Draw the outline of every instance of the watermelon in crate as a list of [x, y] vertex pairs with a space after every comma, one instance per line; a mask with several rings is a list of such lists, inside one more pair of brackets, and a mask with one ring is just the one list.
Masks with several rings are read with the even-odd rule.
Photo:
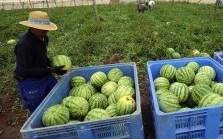
[[[96, 66], [83, 67], [75, 69], [71, 69], [68, 73], [62, 76], [62, 77], [56, 85], [35, 111], [28, 119], [22, 127], [20, 131], [24, 139], [86, 139], [106, 139], [111, 138], [116, 139], [144, 139], [144, 131], [142, 119], [140, 96], [136, 63], [119, 63], [117, 64], [112, 64]], [[134, 89], [135, 90], [134, 95], [135, 102], [133, 105], [125, 106], [122, 105], [118, 108], [121, 113], [125, 114], [120, 116], [116, 113], [114, 111], [117, 107], [110, 108], [106, 110], [105, 107], [109, 105], [115, 105], [116, 99], [113, 93], [110, 95], [108, 99], [106, 98], [111, 92], [108, 91], [114, 90], [118, 87], [118, 83], [116, 81], [115, 84], [108, 87], [104, 88], [104, 93], [101, 93], [101, 95], [94, 95], [98, 93], [94, 88], [93, 90], [91, 86], [93, 86], [97, 89], [103, 85], [104, 83], [109, 81], [107, 77], [109, 71], [116, 68], [120, 69], [123, 73], [123, 76], [128, 76], [133, 79]], [[42, 116], [44, 112], [50, 107], [59, 103], [69, 107], [70, 117], [69, 121], [66, 119], [67, 124], [54, 125], [45, 127], [42, 121]], [[86, 78], [86, 83], [84, 80], [79, 83], [79, 77], [75, 85], [71, 85], [72, 79], [77, 76]], [[103, 103], [96, 102], [102, 98]], [[77, 97], [85, 97], [86, 99], [80, 99]], [[84, 113], [89, 109], [87, 114]], [[91, 79], [90, 83], [87, 82]], [[129, 87], [133, 89], [130, 85]], [[86, 94], [90, 94], [89, 96]], [[86, 101], [88, 100], [88, 104]]]
[[[153, 61], [147, 62], [147, 71], [148, 83], [150, 107], [151, 111], [152, 111], [153, 123], [154, 126], [156, 139], [223, 139], [223, 106], [222, 102], [223, 98], [220, 94], [221, 94], [220, 87], [218, 86], [219, 82], [223, 82], [223, 66], [213, 59], [209, 57], [197, 57], [195, 58], [189, 58], [165, 60]], [[160, 86], [155, 80], [160, 77], [160, 70], [163, 66], [168, 64], [172, 65], [180, 72], [175, 75], [176, 76], [174, 80], [170, 82], [170, 87], [173, 81], [187, 84], [189, 91], [189, 96], [186, 100], [185, 94], [182, 94], [183, 86], [178, 88], [178, 86], [176, 87], [172, 86], [171, 89], [166, 86], [160, 90], [157, 89], [157, 83]], [[201, 81], [203, 76], [199, 76], [196, 80], [194, 84], [195, 73], [201, 72], [205, 72], [209, 74], [208, 76], [203, 79], [209, 79], [213, 82], [210, 85], [210, 81], [206, 82]], [[173, 90], [179, 96], [181, 96], [177, 98], [183, 102], [178, 103], [175, 99], [169, 97]], [[182, 69], [182, 67], [187, 67], [186, 69]], [[191, 67], [192, 71], [187, 69]], [[178, 104], [180, 104], [182, 108], [180, 108]], [[169, 109], [173, 107], [177, 109]], [[168, 107], [169, 104], [172, 107]], [[216, 92], [215, 94], [213, 90]]]

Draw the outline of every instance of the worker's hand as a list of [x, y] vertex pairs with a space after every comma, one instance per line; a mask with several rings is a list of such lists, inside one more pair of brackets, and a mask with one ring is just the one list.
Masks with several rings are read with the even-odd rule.
[[54, 67], [52, 68], [52, 72], [58, 74], [58, 75], [62, 75], [66, 73], [68, 71], [66, 70], [62, 70], [62, 68], [66, 67], [63, 65], [64, 66], [60, 66]]

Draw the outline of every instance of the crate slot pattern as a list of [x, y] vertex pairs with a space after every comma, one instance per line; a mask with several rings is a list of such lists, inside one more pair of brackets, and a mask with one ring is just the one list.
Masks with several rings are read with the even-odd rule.
[[203, 139], [205, 136], [205, 130], [197, 130], [195, 131], [188, 132], [184, 132], [182, 133], [176, 134], [176, 139]]
[[33, 133], [33, 138], [36, 139], [59, 139], [63, 138], [72, 139], [70, 138], [74, 139], [78, 139], [78, 135], [76, 131], [76, 128], [74, 127], [70, 128], [62, 128], [64, 129], [60, 128], [53, 130], [55, 131], [50, 130], [48, 133], [48, 130], [41, 131], [37, 131]]
[[205, 123], [206, 115], [208, 114], [204, 113], [199, 113], [201, 114], [197, 113], [199, 114], [187, 115], [180, 115], [178, 118], [177, 116], [175, 120], [176, 126], [175, 124], [176, 128], [176, 132], [178, 130], [184, 129], [185, 130], [189, 130], [193, 129], [193, 130], [197, 127], [202, 128], [200, 127], [205, 127]]

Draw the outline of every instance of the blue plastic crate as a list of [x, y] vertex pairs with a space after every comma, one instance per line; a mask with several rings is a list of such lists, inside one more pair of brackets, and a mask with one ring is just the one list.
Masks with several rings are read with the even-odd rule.
[[[137, 69], [135, 63], [120, 63], [118, 64], [112, 64], [106, 65], [85, 67], [76, 69], [72, 69], [69, 73], [65, 74], [62, 78], [56, 85], [49, 94], [43, 101], [37, 109], [29, 118], [22, 127], [20, 131], [24, 139], [144, 139], [144, 132], [142, 119], [141, 108], [140, 96], [138, 80]], [[97, 71], [102, 71], [106, 73], [110, 70], [115, 67], [120, 68], [124, 74], [133, 78], [135, 83], [136, 99], [136, 111], [132, 114], [110, 118], [108, 119], [99, 120], [82, 122], [74, 124], [68, 124], [60, 125], [56, 126], [44, 127], [41, 119], [43, 113], [46, 109], [55, 104], [61, 103], [61, 101], [64, 97], [68, 96], [70, 89], [70, 80], [75, 76], [82, 76], [89, 80], [90, 76]]]
[[222, 66], [223, 64], [223, 51], [218, 51], [220, 52], [214, 52], [214, 59], [220, 63]]
[[154, 79], [161, 75], [159, 73], [161, 67], [166, 64], [170, 64], [174, 65], [177, 69], [180, 67], [184, 66], [189, 62], [193, 61], [198, 62], [200, 66], [208, 65], [213, 67], [216, 71], [217, 75], [216, 77], [216, 81], [223, 81], [223, 68], [218, 62], [213, 59], [209, 57], [198, 57], [196, 58], [173, 59], [169, 60], [151, 61], [147, 62], [147, 74], [148, 78], [149, 98], [151, 111], [152, 111], [154, 127], [155, 131], [156, 139], [223, 139], [223, 106], [217, 106], [204, 108], [190, 109], [192, 110], [174, 112], [170, 113], [165, 113], [160, 111], [154, 85]]

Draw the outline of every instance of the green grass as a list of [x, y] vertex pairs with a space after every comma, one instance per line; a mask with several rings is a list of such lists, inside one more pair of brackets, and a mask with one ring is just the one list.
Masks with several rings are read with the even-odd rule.
[[[154, 11], [150, 12], [140, 13], [136, 12], [136, 5], [132, 4], [124, 5], [98, 5], [98, 11], [102, 19], [100, 22], [96, 22], [93, 6], [87, 6], [60, 8], [44, 9], [40, 9], [48, 12], [52, 21], [58, 25], [58, 30], [49, 32], [50, 41], [49, 46], [49, 56], [60, 54], [68, 55], [71, 59], [74, 67], [103, 64], [107, 60], [114, 55], [118, 55], [121, 59], [121, 62], [136, 62], [139, 69], [139, 73], [145, 73], [145, 65], [147, 61], [151, 60], [166, 59], [165, 50], [166, 47], [173, 47], [186, 58], [191, 49], [197, 48], [200, 51], [206, 52], [212, 55], [214, 51], [219, 51], [223, 48], [222, 9], [219, 9], [216, 18], [213, 17], [214, 9], [213, 5], [201, 5], [182, 3], [173, 3], [158, 2]], [[9, 39], [18, 39], [27, 31], [26, 27], [19, 25], [19, 21], [26, 20], [30, 10], [16, 10], [12, 11], [0, 11], [0, 17], [1, 21], [0, 26], [1, 33], [0, 42], [0, 74], [1, 78], [0, 85], [0, 93], [18, 93], [16, 84], [11, 75], [15, 65], [14, 45], [6, 45]]]

